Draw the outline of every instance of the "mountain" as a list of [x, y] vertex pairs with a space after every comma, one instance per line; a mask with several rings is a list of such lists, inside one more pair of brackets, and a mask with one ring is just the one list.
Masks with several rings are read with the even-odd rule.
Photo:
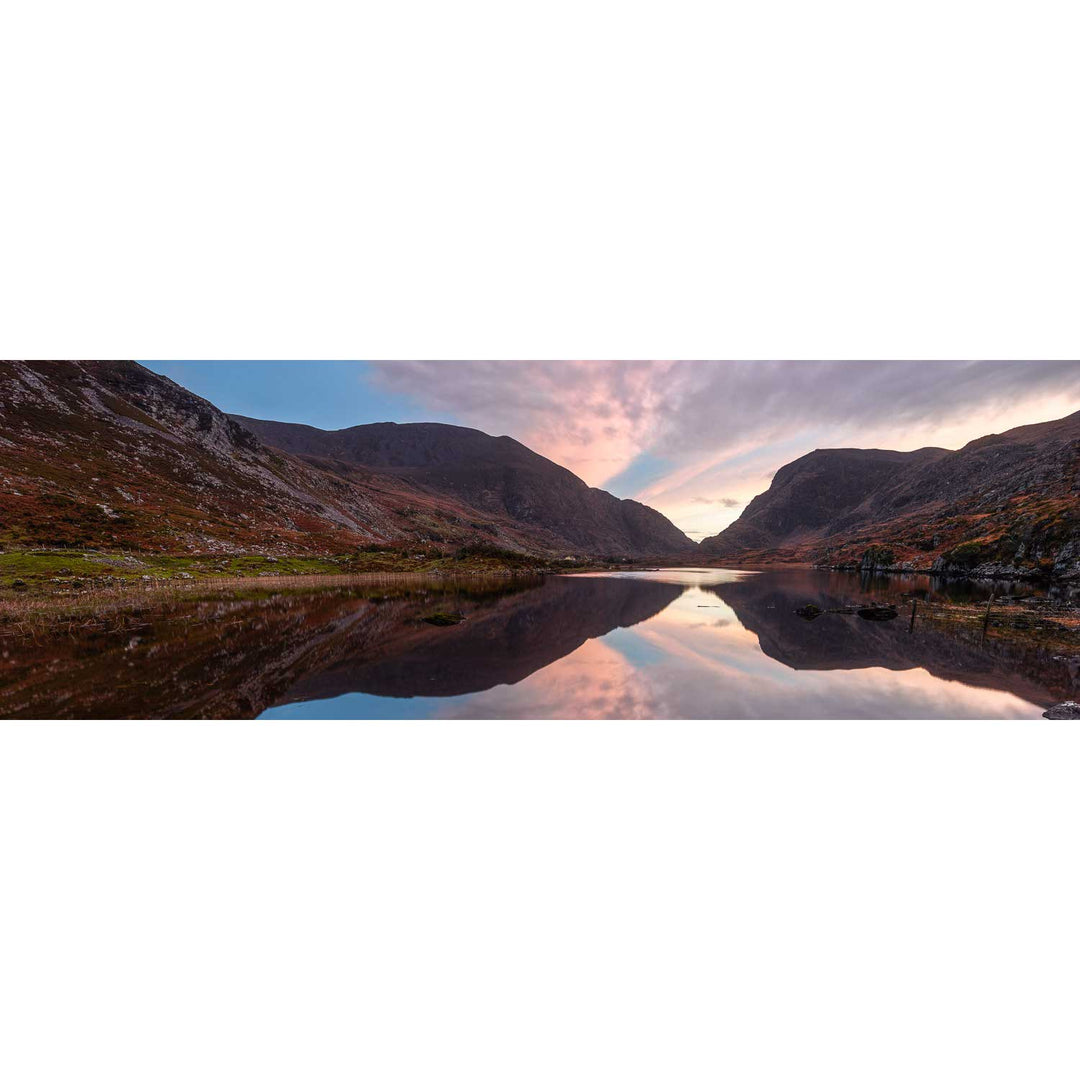
[[701, 553], [751, 563], [801, 562], [920, 569], [991, 576], [1024, 576], [1050, 573], [1062, 577], [1080, 576], [1080, 411], [1060, 420], [1022, 427], [977, 439], [955, 452], [934, 447], [908, 452], [850, 449], [815, 450], [778, 470], [768, 490], [754, 498], [730, 528], [701, 542]]
[[414, 432], [411, 464], [404, 469], [376, 458], [374, 465], [294, 453], [260, 439], [251, 420], [242, 424], [170, 380], [130, 361], [0, 361], [0, 542], [22, 546], [97, 546], [167, 553], [337, 554], [360, 545], [422, 543], [455, 547], [480, 542], [533, 554], [649, 556], [693, 549], [693, 544], [658, 512], [589, 488], [576, 477], [517, 443], [443, 425], [434, 439], [427, 431]]
[[315, 467], [349, 479], [394, 478], [428, 494], [457, 500], [485, 519], [506, 520], [530, 531], [545, 547], [604, 553], [625, 552], [652, 555], [676, 555], [696, 552], [697, 545], [660, 513], [644, 505], [586, 485], [580, 478], [507, 436], [493, 437], [477, 430], [436, 423], [376, 423], [331, 432], [307, 426], [234, 416], [230, 418], [267, 444], [296, 456]]
[[702, 540], [700, 547], [704, 553], [726, 555], [790, 545], [828, 534], [837, 523], [838, 517], [850, 514], [876, 492], [922, 462], [938, 460], [950, 452], [933, 447], [908, 453], [884, 450], [848, 449], [818, 449], [777, 470], [768, 491], [753, 498], [735, 523], [716, 536]]

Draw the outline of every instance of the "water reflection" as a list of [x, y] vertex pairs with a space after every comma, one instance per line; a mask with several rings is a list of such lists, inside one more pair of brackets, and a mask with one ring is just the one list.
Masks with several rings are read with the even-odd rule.
[[[0, 669], [0, 716], [443, 717], [451, 718], [1036, 717], [1050, 704], [1078, 695], [1076, 666], [1054, 661], [1029, 644], [924, 626], [908, 635], [905, 618], [881, 623], [837, 616], [805, 621], [792, 612], [809, 601], [823, 608], [939, 590], [928, 578], [872, 577], [795, 571], [753, 574], [721, 570], [665, 570], [657, 572], [539, 578], [349, 582], [302, 590], [280, 589], [199, 600], [167, 613], [142, 612], [136, 628], [4, 643]], [[445, 612], [463, 621], [441, 627], [424, 620]], [[963, 585], [974, 597], [986, 591], [980, 585]]]

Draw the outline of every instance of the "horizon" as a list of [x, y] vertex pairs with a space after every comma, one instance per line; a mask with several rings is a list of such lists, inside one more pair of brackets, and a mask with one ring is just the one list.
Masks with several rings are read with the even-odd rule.
[[972, 440], [1021, 426], [1056, 420], [1080, 410], [1080, 361], [363, 361], [175, 361], [139, 361], [228, 413], [331, 430], [373, 423], [442, 423], [509, 437], [576, 474], [589, 485], [655, 508], [695, 541], [722, 531], [739, 517], [749, 500], [766, 490], [778, 468], [817, 449], [877, 449], [907, 452], [932, 446], [955, 451]]

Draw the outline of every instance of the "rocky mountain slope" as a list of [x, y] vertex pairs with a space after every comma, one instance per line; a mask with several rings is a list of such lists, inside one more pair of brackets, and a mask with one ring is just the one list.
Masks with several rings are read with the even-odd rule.
[[779, 469], [768, 490], [751, 501], [737, 521], [721, 533], [700, 543], [702, 553], [748, 563], [793, 562], [919, 569], [984, 576], [1080, 576], [1080, 412], [1059, 420], [982, 437], [955, 451], [929, 447], [909, 453], [851, 449], [817, 450]]
[[[365, 468], [353, 462], [299, 457], [285, 448], [271, 445], [203, 399], [134, 362], [69, 361], [0, 362], [0, 545], [57, 547], [92, 546], [178, 554], [197, 553], [332, 554], [365, 545], [433, 544], [447, 548], [480, 543], [536, 554], [646, 556], [695, 546], [658, 513], [598, 491], [576, 502], [542, 491], [548, 481], [560, 491], [589, 490], [580, 480], [516, 443], [449, 427], [443, 429], [449, 448], [431, 456], [432, 464], [458, 478], [453, 485], [426, 479], [423, 466]], [[483, 446], [502, 451], [510, 443], [515, 450], [498, 454], [498, 465], [483, 461]], [[480, 449], [455, 463], [454, 446], [474, 446], [479, 439]], [[484, 498], [489, 485], [499, 490], [500, 498]], [[565, 501], [564, 512], [545, 515]]]
[[349, 479], [391, 478], [434, 496], [451, 498], [468, 506], [483, 520], [508, 520], [542, 538], [545, 545], [554, 548], [569, 546], [581, 551], [667, 555], [694, 553], [698, 546], [660, 513], [632, 500], [619, 499], [605, 491], [588, 487], [580, 478], [507, 436], [493, 437], [477, 430], [436, 423], [377, 423], [328, 432], [312, 427], [232, 416], [234, 420], [265, 443], [295, 455], [311, 465]]

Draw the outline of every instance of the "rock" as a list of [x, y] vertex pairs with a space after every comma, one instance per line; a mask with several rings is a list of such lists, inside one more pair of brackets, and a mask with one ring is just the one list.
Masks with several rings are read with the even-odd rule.
[[455, 625], [463, 621], [464, 617], [459, 613], [435, 612], [430, 616], [424, 617], [423, 622], [436, 626], [446, 626]]
[[1041, 715], [1048, 719], [1080, 719], [1080, 703], [1072, 701], [1067, 701], [1050, 708]]
[[1054, 576], [1060, 578], [1069, 578], [1080, 577], [1080, 543], [1076, 540], [1069, 540], [1060, 549], [1054, 562], [1053, 571]]
[[987, 561], [972, 564], [961, 560], [951, 560], [946, 556], [939, 556], [932, 564], [930, 572], [935, 575], [952, 576], [970, 579], [1002, 580], [1033, 580], [1042, 576], [1040, 568], [1020, 566], [1010, 563]]
[[863, 553], [860, 562], [860, 569], [869, 570], [885, 568], [893, 566], [896, 560], [894, 550], [886, 546], [877, 544], [869, 546]]

